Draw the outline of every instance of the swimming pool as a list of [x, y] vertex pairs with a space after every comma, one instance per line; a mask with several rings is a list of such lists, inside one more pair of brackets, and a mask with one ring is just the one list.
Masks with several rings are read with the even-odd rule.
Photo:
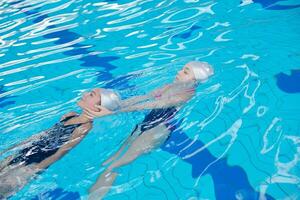
[[[170, 0], [102, 1], [58, 0], [14, 1], [0, 1], [0, 150], [5, 149], [47, 128], [59, 120], [60, 116], [69, 110], [78, 110], [75, 103], [82, 92], [94, 87], [103, 87], [117, 89], [124, 98], [144, 93], [154, 88], [172, 81], [177, 70], [190, 60], [205, 60], [215, 67], [215, 75], [207, 84], [199, 86], [196, 96], [177, 114], [178, 128], [164, 146], [120, 169], [120, 175], [105, 199], [233, 199], [258, 199], [258, 192], [265, 193], [276, 199], [299, 199], [300, 115], [300, 74], [299, 63], [300, 3], [295, 0], [282, 1], [278, 0], [210, 1], [186, 0], [182, 1]], [[10, 199], [86, 199], [88, 190], [102, 171], [101, 163], [118, 148], [137, 123], [142, 121], [147, 111], [115, 115], [96, 120], [92, 131], [78, 146], [28, 184]]]

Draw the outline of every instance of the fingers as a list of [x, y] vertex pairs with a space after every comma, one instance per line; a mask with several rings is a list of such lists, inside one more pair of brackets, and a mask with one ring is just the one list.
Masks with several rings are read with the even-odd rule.
[[106, 115], [111, 114], [114, 112], [102, 106], [97, 106], [97, 107], [100, 111], [102, 114], [102, 115]]
[[108, 112], [112, 112], [111, 111], [104, 107], [100, 105], [95, 105], [96, 108], [100, 109], [100, 111]]
[[97, 112], [87, 108], [85, 110], [88, 116], [91, 117], [96, 117], [100, 115], [101, 111], [99, 111]]
[[88, 108], [86, 108], [84, 109], [86, 114], [87, 114], [87, 118], [88, 116], [91, 120], [92, 119], [96, 117], [101, 117], [107, 115], [114, 113], [113, 112], [109, 110], [102, 106], [99, 106], [95, 105], [95, 109], [96, 108], [99, 110], [97, 111], [92, 110]]

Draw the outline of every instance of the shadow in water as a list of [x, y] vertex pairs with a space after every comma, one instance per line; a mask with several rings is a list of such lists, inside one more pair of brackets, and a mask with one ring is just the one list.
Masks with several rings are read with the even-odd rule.
[[[237, 199], [237, 196], [242, 197], [241, 199], [246, 200], [253, 200], [258, 199], [259, 193], [254, 190], [250, 184], [248, 180], [246, 172], [241, 167], [237, 166], [229, 166], [227, 162], [226, 158], [222, 158], [216, 162], [217, 158], [212, 155], [207, 148], [200, 152], [189, 158], [182, 159], [183, 161], [189, 163], [192, 167], [192, 178], [198, 178], [201, 174], [205, 175], [209, 174], [213, 180], [214, 186], [215, 195], [216, 199], [220, 200], [225, 199]], [[194, 141], [190, 138], [183, 132], [175, 126], [169, 138], [161, 148], [163, 150], [169, 153], [177, 155], [181, 159], [190, 154], [203, 147], [205, 144], [200, 141], [201, 140]], [[268, 200], [274, 200], [274, 198], [269, 195], [265, 195]], [[186, 145], [193, 143], [189, 148], [185, 149]], [[215, 161], [215, 163], [207, 169], [205, 168]], [[202, 174], [203, 170], [205, 172]]]

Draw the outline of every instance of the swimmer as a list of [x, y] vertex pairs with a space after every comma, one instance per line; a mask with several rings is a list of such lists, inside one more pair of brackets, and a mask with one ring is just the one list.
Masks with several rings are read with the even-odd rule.
[[2, 154], [8, 151], [17, 149], [17, 153], [8, 157], [0, 163], [0, 199], [5, 199], [16, 193], [20, 189], [38, 173], [40, 173], [45, 169], [62, 157], [79, 143], [88, 133], [92, 129], [93, 117], [87, 114], [87, 109], [98, 112], [99, 116], [109, 114], [108, 109], [113, 111], [119, 108], [120, 104], [119, 95], [111, 90], [97, 88], [83, 94], [81, 100], [77, 102], [78, 106], [82, 109], [82, 113], [78, 114], [75, 112], [70, 112], [64, 115], [58, 123], [57, 123], [51, 128], [39, 134], [33, 136], [20, 144], [1, 153]]
[[[205, 62], [193, 61], [186, 64], [177, 74], [173, 83], [157, 89], [146, 95], [132, 98], [121, 102], [122, 105], [119, 111], [124, 112], [147, 109], [152, 109], [150, 113], [146, 115], [143, 121], [137, 125], [130, 135], [125, 141], [118, 151], [111, 157], [102, 164], [104, 165], [108, 165], [106, 169], [98, 178], [93, 186], [89, 190], [89, 200], [102, 199], [110, 189], [114, 181], [118, 175], [117, 170], [118, 168], [128, 164], [136, 159], [140, 156], [150, 152], [164, 143], [170, 135], [172, 126], [172, 119], [179, 110], [180, 106], [192, 98], [195, 93], [196, 86], [200, 83], [205, 83], [214, 73], [212, 66]], [[88, 111], [90, 115], [96, 117], [101, 115], [93, 111]], [[107, 111], [108, 114], [111, 111]]]

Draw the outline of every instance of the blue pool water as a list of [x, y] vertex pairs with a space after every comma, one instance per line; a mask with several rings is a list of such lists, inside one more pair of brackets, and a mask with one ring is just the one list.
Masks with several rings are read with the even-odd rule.
[[[150, 153], [119, 169], [120, 174], [105, 199], [258, 199], [264, 195], [267, 199], [299, 199], [300, 189], [300, 105], [300, 2], [296, 0], [236, 0], [210, 1], [188, 0], [84, 1], [80, 0], [26, 1], [0, 1], [0, 150], [4, 150], [49, 127], [60, 119], [61, 115], [72, 110], [79, 111], [76, 103], [83, 91], [96, 87], [112, 88], [118, 90], [123, 98], [143, 94], [155, 88], [173, 81], [175, 74], [187, 61], [202, 60], [214, 65], [215, 75], [208, 83], [199, 86], [197, 94], [177, 115], [176, 129], [164, 145]], [[10, 199], [87, 199], [88, 190], [103, 171], [101, 163], [114, 153], [136, 125], [149, 111], [143, 111], [116, 115], [95, 120], [93, 129], [80, 144], [29, 183]]]

